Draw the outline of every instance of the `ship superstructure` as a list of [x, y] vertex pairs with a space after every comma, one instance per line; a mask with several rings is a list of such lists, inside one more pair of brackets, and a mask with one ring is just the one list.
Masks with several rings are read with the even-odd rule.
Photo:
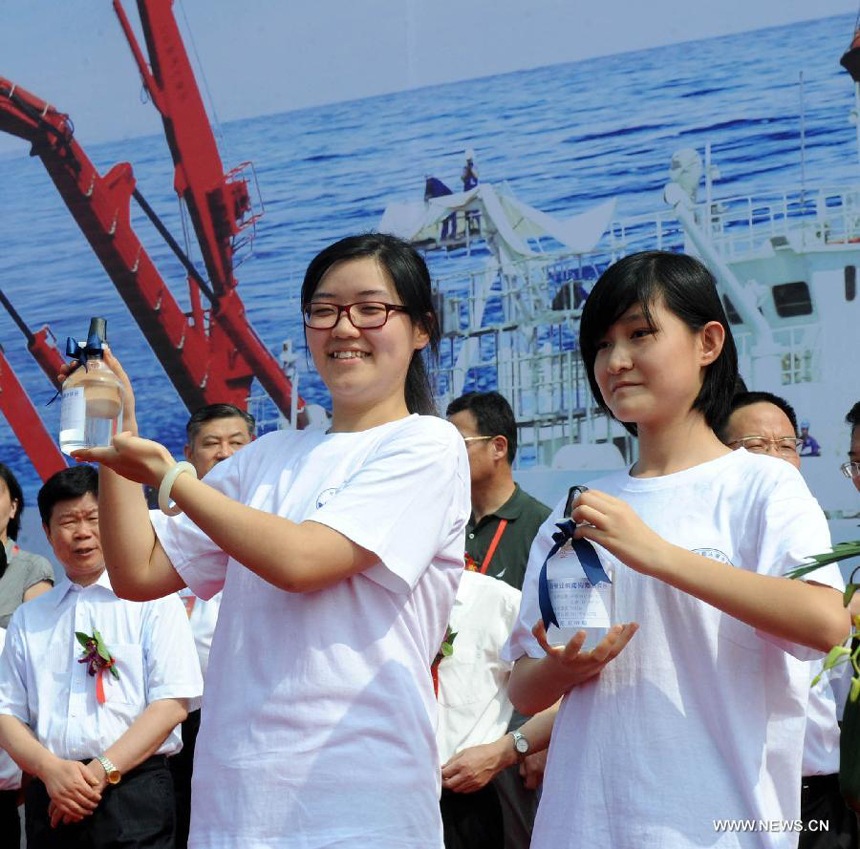
[[568, 220], [558, 221], [519, 201], [502, 187], [486, 185], [421, 203], [391, 205], [378, 226], [398, 233], [426, 252], [433, 270], [445, 269], [448, 255], [459, 254], [462, 272], [437, 274], [434, 284], [441, 311], [444, 342], [440, 364], [434, 373], [440, 408], [466, 389], [497, 389], [510, 400], [518, 423], [521, 468], [583, 472], [616, 468], [636, 458], [636, 440], [595, 406], [577, 347], [582, 305], [598, 275], [619, 257], [644, 249], [683, 251], [700, 257], [715, 274], [739, 351], [741, 372], [750, 389], [768, 390], [786, 398], [809, 424], [823, 453], [804, 464], [804, 474], [830, 516], [857, 514], [856, 499], [838, 478], [838, 463], [847, 443], [843, 416], [856, 400], [860, 318], [857, 278], [860, 261], [860, 186], [785, 190], [751, 196], [715, 197], [710, 153], [684, 149], [673, 155], [663, 196], [665, 205], [652, 215], [625, 220], [615, 218], [611, 201]]

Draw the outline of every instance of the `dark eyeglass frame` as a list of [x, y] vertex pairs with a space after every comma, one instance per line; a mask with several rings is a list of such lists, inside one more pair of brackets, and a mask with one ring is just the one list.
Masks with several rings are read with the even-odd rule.
[[[357, 330], [378, 329], [386, 324], [391, 312], [399, 312], [408, 313], [407, 307], [375, 301], [365, 301], [342, 305], [329, 302], [313, 301], [302, 307], [303, 322], [306, 328], [314, 330], [330, 330], [336, 327], [340, 321], [341, 315], [345, 313], [349, 322]], [[351, 312], [352, 308], [358, 306], [373, 306], [385, 308], [385, 314], [380, 324], [360, 325], [355, 323]], [[309, 310], [317, 306], [323, 306], [330, 307], [336, 311], [334, 320], [324, 326], [309, 324]]]

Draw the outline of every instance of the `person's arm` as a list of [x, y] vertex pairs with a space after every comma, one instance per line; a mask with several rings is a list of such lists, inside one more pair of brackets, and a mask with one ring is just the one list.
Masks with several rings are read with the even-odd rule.
[[23, 595], [23, 601], [28, 602], [50, 590], [53, 585], [50, 581], [44, 580], [40, 580], [26, 589]]
[[850, 630], [850, 618], [842, 603], [842, 594], [832, 587], [749, 571], [689, 551], [669, 543], [649, 528], [626, 502], [597, 490], [588, 490], [581, 495], [572, 514], [577, 523], [588, 523], [576, 529], [576, 536], [598, 543], [634, 570], [660, 580], [711, 605], [756, 629], [785, 640], [825, 652], [846, 639]]
[[119, 597], [135, 601], [145, 601], [166, 596], [184, 587], [185, 583], [179, 575], [157, 538], [149, 517], [149, 512], [141, 486], [114, 473], [105, 463], [99, 468], [99, 520], [100, 540], [113, 590]]
[[[500, 772], [518, 761], [518, 754], [514, 745], [514, 737], [508, 733], [491, 743], [470, 747], [455, 754], [442, 768], [442, 777], [443, 787], [455, 792], [470, 793], [481, 789]], [[528, 739], [530, 756], [548, 747], [555, 718], [559, 706], [557, 702], [551, 707], [533, 716], [518, 729]]]
[[[127, 730], [110, 747], [100, 754], [110, 760], [123, 776], [156, 752], [173, 729], [187, 718], [187, 700], [179, 698], [168, 698], [155, 701], [148, 705]], [[108, 782], [104, 768], [97, 759], [93, 759], [85, 766], [97, 781], [98, 790], [103, 791]]]
[[[75, 458], [100, 463], [99, 509], [101, 542], [112, 586], [119, 596], [137, 602], [165, 596], [186, 586], [154, 533], [140, 483], [158, 487], [175, 462], [165, 447], [138, 437], [133, 392], [129, 378], [116, 358], [106, 349], [104, 359], [124, 387], [124, 433], [114, 438], [112, 447], [74, 452]], [[279, 588], [294, 592], [314, 591], [369, 568], [377, 558], [336, 531], [315, 522], [297, 523], [242, 505], [187, 474], [181, 474], [172, 487], [171, 498], [210, 539], [227, 554]]]
[[55, 810], [70, 821], [79, 820], [95, 811], [101, 798], [101, 788], [98, 780], [85, 765], [77, 761], [61, 759], [53, 754], [35, 738], [31, 730], [18, 719], [10, 715], [0, 715], [0, 744], [24, 772], [35, 776], [43, 781]]
[[[426, 417], [409, 418], [353, 472], [333, 497], [300, 523], [245, 505], [188, 474], [179, 475], [170, 494], [189, 519], [221, 555], [230, 557], [278, 588], [293, 592], [315, 591], [363, 571], [390, 587], [405, 591], [415, 584], [432, 558], [455, 538], [467, 512], [467, 460], [462, 442], [452, 425]], [[75, 454], [107, 465], [125, 478], [157, 485], [174, 463], [164, 446], [124, 434], [114, 438], [113, 446]], [[239, 474], [248, 448], [226, 463], [224, 475]], [[150, 567], [139, 562], [118, 564], [119, 568], [136, 571]], [[229, 494], [242, 491], [235, 480]], [[177, 561], [180, 572], [186, 564]]]
[[[291, 592], [316, 591], [365, 570], [375, 563], [378, 557], [325, 525], [310, 521], [299, 523], [241, 504], [188, 474], [180, 474], [171, 489], [171, 498], [222, 551], [276, 587]], [[139, 487], [129, 481], [157, 486], [175, 463], [164, 446], [125, 433], [114, 438], [112, 447], [75, 452], [77, 458], [99, 462], [104, 470], [99, 480], [108, 484], [99, 493], [101, 541], [113, 585], [115, 574], [119, 595], [137, 600], [149, 597], [154, 588], [174, 590], [184, 585], [154, 534]], [[128, 487], [136, 489], [134, 499]]]

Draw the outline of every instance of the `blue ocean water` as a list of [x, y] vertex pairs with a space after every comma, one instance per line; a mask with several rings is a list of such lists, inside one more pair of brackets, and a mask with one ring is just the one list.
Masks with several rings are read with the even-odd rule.
[[[858, 180], [856, 133], [848, 121], [854, 89], [837, 61], [851, 39], [853, 19], [842, 16], [782, 27], [472, 80], [231, 123], [221, 127], [220, 149], [227, 168], [249, 158], [254, 162], [265, 207], [253, 253], [238, 269], [239, 291], [256, 331], [275, 352], [286, 337], [300, 345], [302, 337], [296, 298], [305, 265], [320, 248], [343, 235], [375, 228], [388, 201], [423, 198], [424, 175], [431, 172], [457, 190], [463, 149], [474, 147], [482, 181], [505, 183], [524, 202], [564, 218], [609, 197], [618, 197], [617, 216], [627, 217], [659, 210], [671, 154], [680, 147], [702, 148], [709, 141], [722, 176], [715, 189], [722, 196], [800, 185], [799, 72], [805, 77], [806, 183], [838, 185]], [[107, 316], [109, 337], [135, 384], [142, 432], [181, 454], [187, 412], [38, 160], [13, 155], [0, 160], [0, 214], [4, 235], [0, 261], [0, 286], [33, 328], [48, 323], [58, 338], [84, 335], [91, 315]], [[141, 191], [178, 237], [182, 233], [170, 156], [163, 136], [93, 146], [86, 151], [103, 174], [118, 161], [131, 162]], [[52, 434], [58, 431], [59, 405], [43, 406], [54, 391], [26, 351], [23, 338], [5, 313], [0, 311], [0, 342]], [[133, 207], [135, 229], [180, 303], [188, 304], [184, 272], [139, 211]], [[40, 482], [6, 422], [0, 419], [0, 458], [15, 471], [31, 504]], [[302, 356], [301, 392], [307, 400], [326, 404], [326, 392]], [[443, 256], [429, 258], [434, 273], [454, 272], [463, 259]], [[125, 105], [116, 103], [118, 123]], [[35, 93], [51, 100], [50, 90]]]

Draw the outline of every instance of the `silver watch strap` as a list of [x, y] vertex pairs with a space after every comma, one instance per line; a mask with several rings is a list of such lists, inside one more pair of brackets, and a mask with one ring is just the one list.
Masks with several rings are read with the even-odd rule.
[[104, 768], [106, 774], [109, 774], [114, 771], [118, 772], [119, 771], [115, 765], [104, 755], [97, 755], [96, 758]]

